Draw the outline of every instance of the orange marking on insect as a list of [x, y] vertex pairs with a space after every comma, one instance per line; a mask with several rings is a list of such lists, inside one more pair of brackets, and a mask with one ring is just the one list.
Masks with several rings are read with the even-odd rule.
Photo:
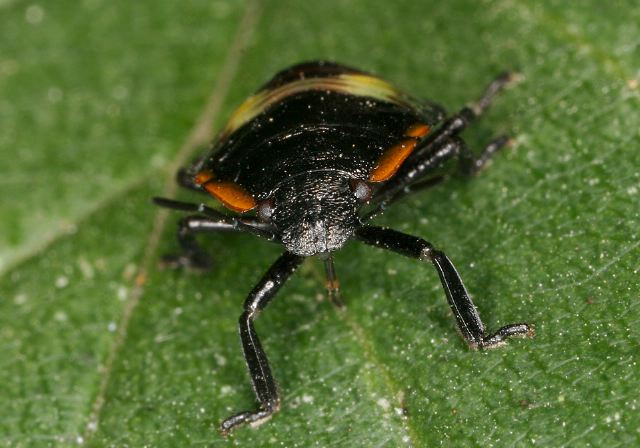
[[409, 138], [402, 141], [391, 147], [384, 152], [380, 158], [377, 165], [370, 174], [369, 180], [372, 182], [382, 182], [387, 180], [393, 176], [407, 157], [412, 153], [418, 141], [414, 138]]
[[213, 182], [209, 181], [202, 186], [213, 196], [223, 203], [223, 205], [232, 210], [238, 212], [246, 212], [256, 207], [257, 203], [251, 194], [238, 184], [232, 182], [224, 181]]
[[338, 280], [336, 279], [332, 280], [327, 280], [326, 284], [326, 288], [329, 290], [339, 290], [340, 288], [340, 284]]
[[423, 137], [429, 133], [431, 129], [430, 126], [422, 123], [418, 123], [409, 127], [406, 131], [404, 136], [419, 138]]
[[210, 181], [214, 178], [214, 173], [210, 170], [205, 170], [196, 174], [194, 178], [194, 182], [198, 185], [202, 185]]

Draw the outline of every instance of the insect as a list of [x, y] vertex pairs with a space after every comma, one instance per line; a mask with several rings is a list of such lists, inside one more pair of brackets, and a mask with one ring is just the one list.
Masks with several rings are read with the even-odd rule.
[[241, 343], [258, 404], [256, 409], [238, 413], [223, 421], [221, 427], [224, 434], [243, 424], [259, 425], [280, 409], [280, 398], [267, 358], [254, 327], [254, 319], [269, 303], [306, 257], [316, 256], [324, 262], [329, 298], [338, 305], [342, 304], [332, 254], [352, 239], [435, 265], [462, 338], [473, 348], [499, 347], [511, 336], [532, 336], [533, 328], [525, 323], [509, 324], [492, 333], [487, 332], [455, 267], [446, 255], [424, 239], [370, 224], [371, 219], [386, 210], [388, 205], [411, 192], [434, 185], [446, 177], [439, 172], [445, 163], [453, 159], [464, 174], [472, 175], [479, 171], [495, 153], [509, 142], [505, 136], [493, 139], [477, 157], [467, 147], [459, 134], [472, 122], [485, 112], [495, 97], [513, 78], [506, 72], [490, 83], [480, 99], [449, 117], [438, 104], [414, 99], [378, 77], [340, 64], [317, 61], [299, 64], [281, 71], [236, 110], [204, 156], [178, 174], [178, 181], [182, 186], [214, 197], [233, 213], [223, 213], [202, 203], [187, 203], [164, 198], [153, 198], [156, 205], [192, 214], [179, 221], [177, 237], [183, 253], [165, 258], [171, 265], [208, 268], [212, 261], [197, 243], [195, 234], [231, 231], [247, 233], [283, 245], [284, 251], [247, 296], [239, 322]]

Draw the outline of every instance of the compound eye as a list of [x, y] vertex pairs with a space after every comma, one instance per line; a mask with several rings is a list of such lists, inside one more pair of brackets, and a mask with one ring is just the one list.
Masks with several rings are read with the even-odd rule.
[[258, 204], [257, 214], [259, 219], [264, 222], [270, 222], [273, 214], [274, 209], [273, 200], [271, 199], [267, 199], [262, 201]]
[[361, 202], [368, 202], [371, 198], [373, 189], [372, 189], [371, 185], [364, 181], [359, 179], [351, 179], [349, 182], [350, 188], [355, 197]]

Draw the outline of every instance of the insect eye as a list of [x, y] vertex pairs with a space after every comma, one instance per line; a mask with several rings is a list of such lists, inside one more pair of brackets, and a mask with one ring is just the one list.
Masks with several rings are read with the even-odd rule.
[[261, 201], [258, 205], [257, 214], [259, 219], [264, 222], [269, 222], [273, 214], [274, 207], [273, 206], [273, 199], [268, 199]]
[[352, 192], [355, 196], [360, 202], [366, 202], [370, 200], [372, 195], [372, 187], [366, 182], [362, 180], [358, 179], [351, 179], [349, 182], [350, 188]]

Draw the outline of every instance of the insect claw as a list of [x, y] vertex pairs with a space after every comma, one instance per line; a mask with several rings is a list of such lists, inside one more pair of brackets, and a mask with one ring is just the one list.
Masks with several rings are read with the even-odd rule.
[[483, 339], [480, 345], [481, 348], [496, 348], [505, 345], [509, 337], [533, 337], [535, 333], [534, 329], [529, 324], [523, 323], [518, 324], [513, 324], [502, 327], [492, 335], [484, 338]]

